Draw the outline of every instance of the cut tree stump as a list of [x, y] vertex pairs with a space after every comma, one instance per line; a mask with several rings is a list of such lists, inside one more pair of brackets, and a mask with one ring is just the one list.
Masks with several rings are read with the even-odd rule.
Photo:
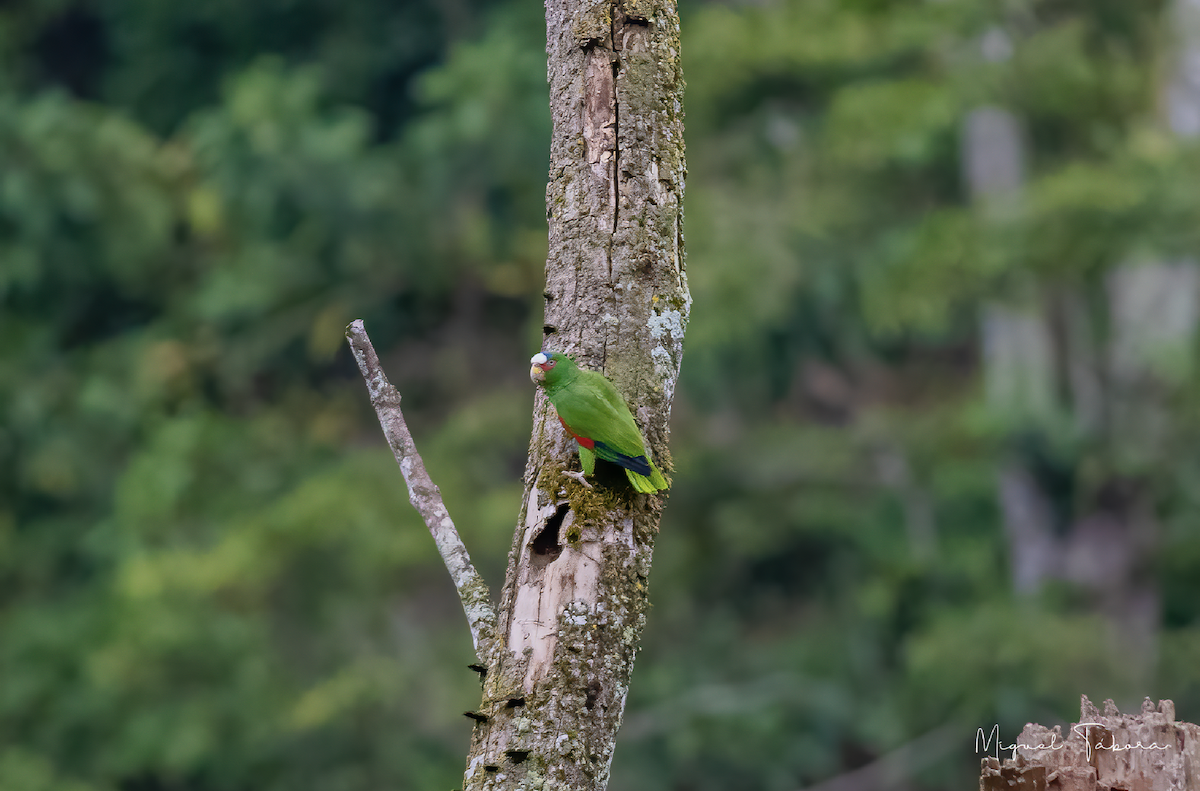
[[979, 791], [1000, 791], [1005, 788], [1030, 791], [1200, 791], [1200, 725], [1175, 721], [1174, 702], [1162, 699], [1157, 707], [1146, 697], [1139, 715], [1122, 715], [1111, 700], [1105, 700], [1103, 714], [1083, 695], [1080, 717], [1065, 736], [1060, 725], [1052, 729], [1032, 723], [1027, 724], [1014, 744], [998, 745], [998, 751], [1011, 755], [1001, 761], [994, 755], [982, 760]]

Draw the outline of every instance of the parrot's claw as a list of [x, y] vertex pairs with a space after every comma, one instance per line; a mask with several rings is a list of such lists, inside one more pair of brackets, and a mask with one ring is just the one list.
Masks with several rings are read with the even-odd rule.
[[593, 486], [586, 480], [585, 473], [581, 472], [568, 471], [564, 471], [563, 475], [576, 480], [585, 487], [589, 489], [593, 489]]

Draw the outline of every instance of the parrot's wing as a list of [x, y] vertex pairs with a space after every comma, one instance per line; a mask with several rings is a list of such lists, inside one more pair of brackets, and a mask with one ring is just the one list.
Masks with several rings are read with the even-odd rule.
[[592, 450], [583, 445], [579, 445], [579, 456], [582, 470], [585, 475], [590, 476], [594, 473], [596, 455]]
[[594, 453], [601, 458], [648, 475], [649, 466], [642, 437], [625, 402], [612, 384], [599, 373], [581, 371], [579, 377], [568, 386], [559, 391], [552, 400], [560, 418], [573, 434], [595, 442]]

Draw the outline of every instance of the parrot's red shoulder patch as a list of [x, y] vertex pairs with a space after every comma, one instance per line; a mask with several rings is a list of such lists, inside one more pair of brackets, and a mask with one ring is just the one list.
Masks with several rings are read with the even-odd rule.
[[578, 435], [559, 415], [559, 419], [564, 428], [581, 446], [590, 450], [594, 448], [595, 442], [591, 439]]

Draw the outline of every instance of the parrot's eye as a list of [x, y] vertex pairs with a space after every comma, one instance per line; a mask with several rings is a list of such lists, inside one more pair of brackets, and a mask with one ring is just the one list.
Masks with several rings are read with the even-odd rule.
[[553, 368], [555, 366], [556, 362], [553, 358], [547, 361], [547, 362], [544, 366], [545, 369]]

